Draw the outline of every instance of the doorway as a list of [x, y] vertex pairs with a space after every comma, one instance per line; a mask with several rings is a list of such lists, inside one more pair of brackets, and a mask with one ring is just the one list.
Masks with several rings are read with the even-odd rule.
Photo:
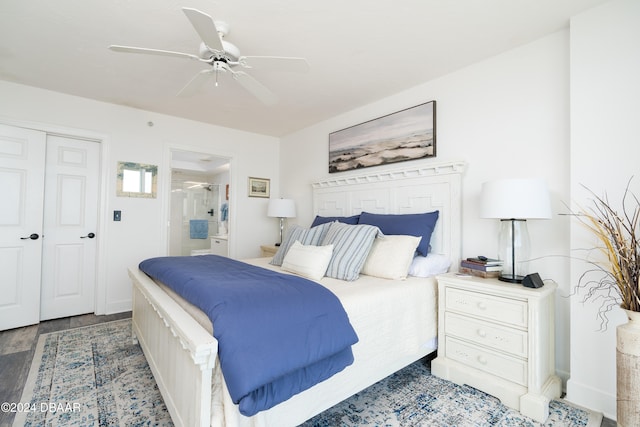
[[230, 182], [230, 159], [204, 153], [175, 149], [171, 149], [171, 190], [170, 199], [168, 253], [172, 256], [184, 256], [215, 253], [227, 256], [229, 221], [229, 209], [228, 190]]

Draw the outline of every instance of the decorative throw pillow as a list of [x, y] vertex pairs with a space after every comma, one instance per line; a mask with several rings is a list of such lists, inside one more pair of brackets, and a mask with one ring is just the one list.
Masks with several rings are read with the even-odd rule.
[[361, 273], [371, 276], [397, 280], [405, 280], [407, 275], [421, 237], [402, 235], [386, 235], [375, 239], [368, 256], [363, 266]]
[[326, 276], [348, 281], [352, 281], [357, 279], [375, 238], [380, 232], [379, 228], [368, 225], [350, 225], [333, 221], [322, 242], [322, 246], [332, 244], [334, 248], [332, 257], [326, 272]]
[[415, 214], [374, 214], [366, 212], [362, 212], [359, 220], [359, 224], [367, 224], [377, 226], [384, 235], [410, 235], [422, 237], [419, 245], [416, 251], [421, 255], [426, 256], [428, 253], [431, 236], [435, 228], [437, 220], [439, 215], [439, 211]]
[[446, 256], [441, 254], [429, 253], [426, 257], [422, 256], [416, 256], [412, 262], [408, 273], [410, 276], [423, 277], [429, 277], [446, 273], [451, 265], [451, 260]]
[[304, 245], [310, 245], [319, 246], [330, 227], [331, 223], [327, 223], [308, 229], [294, 224], [289, 227], [283, 240], [272, 260], [269, 263], [280, 267], [289, 249], [295, 241], [298, 241]]
[[339, 216], [329, 217], [316, 216], [311, 225], [313, 227], [324, 223], [337, 221], [342, 223], [355, 225], [358, 224], [359, 215], [353, 215], [355, 216], [343, 217]]
[[282, 264], [282, 269], [314, 280], [320, 280], [325, 274], [333, 252], [333, 245], [319, 246], [307, 245], [303, 245], [299, 242], [295, 241], [287, 253]]

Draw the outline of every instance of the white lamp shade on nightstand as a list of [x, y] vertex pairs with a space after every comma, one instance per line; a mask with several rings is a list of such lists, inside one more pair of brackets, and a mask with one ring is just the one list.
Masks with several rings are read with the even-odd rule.
[[480, 215], [483, 218], [508, 219], [551, 219], [551, 210], [549, 194], [546, 182], [540, 179], [504, 179], [482, 183], [482, 189]]
[[540, 179], [504, 179], [482, 183], [480, 214], [481, 218], [492, 218], [501, 220], [501, 226], [499, 238], [498, 258], [503, 261], [503, 270], [499, 278], [504, 281], [516, 283], [521, 283], [524, 277], [528, 272], [528, 261], [530, 257], [530, 241], [526, 219], [551, 219], [551, 209], [549, 193], [545, 181]]
[[294, 200], [290, 199], [270, 199], [269, 201], [267, 214], [269, 217], [288, 218], [292, 218], [296, 216], [296, 211], [295, 204]]

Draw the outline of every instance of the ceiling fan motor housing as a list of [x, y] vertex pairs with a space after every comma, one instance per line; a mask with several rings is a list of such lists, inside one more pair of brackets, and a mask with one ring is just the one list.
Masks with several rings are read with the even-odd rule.
[[208, 60], [214, 58], [220, 59], [226, 62], [237, 62], [240, 56], [240, 51], [236, 46], [229, 42], [222, 40], [222, 44], [224, 48], [224, 52], [219, 52], [215, 50], [209, 48], [205, 43], [201, 43], [199, 49], [199, 56], [203, 59]]
[[223, 39], [229, 32], [229, 24], [223, 21], [215, 21], [214, 24], [215, 28], [218, 33], [224, 52], [219, 52], [216, 50], [209, 48], [205, 43], [201, 43], [199, 51], [201, 58], [208, 59], [217, 58], [226, 62], [237, 62], [240, 57], [240, 50], [233, 44]]

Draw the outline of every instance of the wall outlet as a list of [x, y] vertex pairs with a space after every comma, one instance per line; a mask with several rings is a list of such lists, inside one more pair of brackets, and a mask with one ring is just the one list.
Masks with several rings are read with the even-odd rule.
[[119, 210], [115, 210], [113, 216], [113, 220], [116, 221], [121, 221], [121, 211]]

